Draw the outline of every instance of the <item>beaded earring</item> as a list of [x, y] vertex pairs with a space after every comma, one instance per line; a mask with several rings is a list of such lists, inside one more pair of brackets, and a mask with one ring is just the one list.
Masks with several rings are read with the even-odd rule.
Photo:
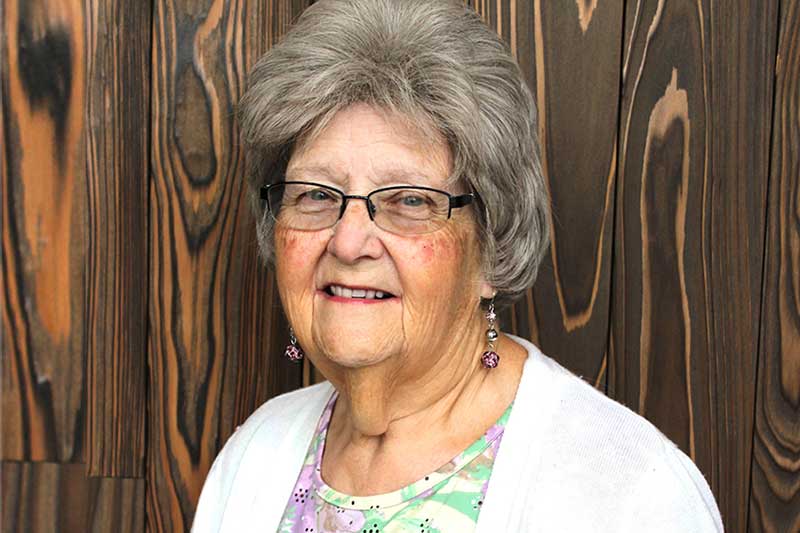
[[488, 328], [486, 332], [487, 346], [488, 344], [487, 350], [483, 352], [481, 359], [481, 363], [484, 368], [490, 369], [495, 368], [499, 365], [500, 357], [495, 350], [495, 343], [499, 336], [498, 332], [495, 327], [497, 317], [494, 306], [494, 299], [493, 297], [485, 316], [488, 322]]
[[285, 357], [292, 361], [297, 362], [304, 358], [304, 353], [297, 343], [297, 340], [295, 336], [292, 328], [290, 326], [289, 334], [289, 338], [290, 344], [286, 346], [285, 352], [284, 353]]

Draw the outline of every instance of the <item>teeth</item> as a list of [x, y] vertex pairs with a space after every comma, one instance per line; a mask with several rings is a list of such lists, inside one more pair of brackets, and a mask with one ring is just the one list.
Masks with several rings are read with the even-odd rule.
[[382, 299], [387, 293], [382, 291], [367, 289], [352, 289], [345, 287], [335, 285], [331, 285], [330, 290], [334, 296], [340, 297], [364, 299]]

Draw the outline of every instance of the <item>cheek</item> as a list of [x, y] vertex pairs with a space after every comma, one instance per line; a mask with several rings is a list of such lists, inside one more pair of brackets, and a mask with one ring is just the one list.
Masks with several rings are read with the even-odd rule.
[[275, 232], [275, 251], [276, 263], [279, 271], [298, 272], [305, 270], [303, 267], [308, 267], [315, 252], [319, 246], [316, 239], [309, 235], [289, 230], [283, 230]]
[[274, 238], [275, 254], [275, 273], [278, 286], [284, 306], [291, 306], [307, 295], [308, 288], [313, 286], [314, 270], [324, 246], [319, 236], [303, 232], [285, 230], [280, 232], [276, 231]]
[[274, 236], [275, 272], [279, 294], [285, 310], [290, 316], [290, 320], [298, 321], [298, 313], [307, 308], [310, 294], [309, 287], [313, 287], [314, 268], [318, 261], [321, 251], [324, 247], [321, 236], [307, 232], [300, 232], [289, 230], [276, 230]]
[[419, 246], [417, 250], [415, 259], [419, 264], [423, 265], [427, 265], [434, 259], [435, 255], [435, 243], [426, 243]]
[[449, 269], [454, 261], [463, 251], [463, 247], [453, 239], [440, 237], [430, 237], [421, 240], [415, 243], [412, 249], [412, 254], [414, 262], [421, 268], [429, 268], [438, 269], [445, 268]]
[[467, 248], [461, 241], [450, 236], [427, 236], [417, 240], [407, 248], [406, 260], [409, 267], [409, 274], [414, 280], [413, 284], [423, 289], [424, 293], [429, 294], [449, 290], [448, 287], [454, 283], [463, 283], [469, 275], [467, 264]]
[[426, 235], [416, 239], [406, 247], [402, 263], [398, 259], [396, 262], [403, 278], [404, 291], [409, 298], [407, 302], [413, 323], [420, 327], [440, 327], [443, 321], [452, 320], [456, 313], [477, 303], [478, 291], [471, 289], [477, 280], [475, 258], [470, 246], [469, 236], [445, 234], [439, 235]]

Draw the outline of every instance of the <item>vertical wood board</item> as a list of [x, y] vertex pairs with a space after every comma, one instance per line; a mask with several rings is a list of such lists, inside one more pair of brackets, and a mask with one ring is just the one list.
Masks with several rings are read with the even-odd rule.
[[82, 6], [80, 1], [5, 0], [3, 4], [2, 61], [2, 280], [3, 309], [2, 362], [2, 459], [54, 461], [81, 461], [84, 453], [85, 371], [84, 296], [86, 196], [83, 149], [85, 52]]
[[617, 218], [615, 236], [613, 323], [613, 354], [610, 362], [609, 394], [650, 419], [695, 459], [698, 428], [708, 427], [709, 405], [697, 405], [708, 384], [707, 329], [706, 321], [703, 219], [708, 156], [707, 121], [708, 113], [707, 14], [688, 2], [662, 3], [630, 2], [627, 9], [620, 142], [620, 162], [617, 192]]
[[147, 213], [150, 47], [150, 10], [145, 2], [135, 3], [113, 0], [88, 0], [84, 3], [87, 41], [86, 160], [86, 186], [88, 193], [86, 300], [86, 319], [88, 362], [87, 466], [91, 475], [144, 477], [147, 346], [147, 290]]
[[772, 129], [772, 150], [765, 268], [758, 379], [756, 394], [755, 426], [748, 527], [750, 531], [800, 531], [800, 209], [800, 65], [800, 3], [796, 0], [783, 0], [781, 4], [780, 25], [776, 62], [775, 105]]
[[701, 392], [709, 400], [712, 416], [708, 427], [698, 427], [698, 435], [710, 442], [712, 456], [695, 458], [712, 486], [726, 527], [731, 531], [742, 531], [746, 528], [758, 344], [761, 302], [767, 186], [769, 178], [770, 140], [774, 79], [774, 65], [778, 1], [768, 0], [756, 3], [742, 0], [718, 6], [710, 4], [708, 23], [709, 64], [707, 133], [709, 141], [704, 207], [704, 261], [708, 325], [709, 389]]
[[[532, 55], [518, 61], [535, 64], [536, 78], [529, 81], [538, 105], [542, 161], [552, 205], [551, 245], [534, 288], [535, 318], [539, 347], [566, 367], [604, 390], [609, 320], [611, 262], [617, 157], [616, 150], [623, 11], [621, 3], [588, 4], [584, 2], [556, 3], [535, 0], [533, 4]], [[529, 308], [531, 299], [516, 306]]]

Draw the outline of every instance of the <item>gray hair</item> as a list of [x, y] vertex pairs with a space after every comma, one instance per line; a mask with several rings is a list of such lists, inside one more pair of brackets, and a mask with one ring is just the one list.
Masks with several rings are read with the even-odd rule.
[[498, 304], [513, 302], [532, 284], [549, 242], [549, 202], [540, 162], [535, 103], [520, 70], [504, 42], [470, 9], [455, 1], [407, 0], [321, 0], [307, 9], [282, 41], [257, 61], [250, 74], [247, 89], [239, 105], [239, 120], [247, 157], [249, 190], [259, 217], [258, 237], [263, 259], [270, 261], [273, 255], [272, 223], [257, 199], [261, 185], [281, 180], [296, 143], [320, 131], [339, 111], [361, 102], [406, 118], [421, 131], [445, 138], [453, 155], [454, 177], [478, 196], [475, 212], [486, 280], [496, 291]]

